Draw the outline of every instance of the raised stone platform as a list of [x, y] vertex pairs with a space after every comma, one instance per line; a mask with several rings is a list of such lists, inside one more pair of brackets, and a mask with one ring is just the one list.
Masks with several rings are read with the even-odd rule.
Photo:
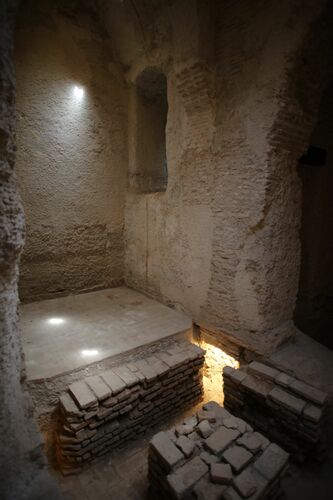
[[240, 369], [234, 369], [226, 366], [223, 371], [224, 401], [225, 406], [236, 415], [243, 418], [256, 428], [263, 432], [290, 452], [296, 460], [302, 461], [309, 456], [321, 459], [325, 458], [327, 450], [328, 398], [327, 394], [283, 372], [265, 364], [255, 361]]
[[178, 499], [196, 498], [200, 500], [239, 500], [246, 498], [253, 500], [264, 499], [274, 500], [280, 493], [280, 480], [288, 468], [288, 454], [277, 445], [272, 443], [261, 434], [253, 431], [252, 427], [243, 420], [235, 417], [215, 402], [206, 403], [197, 414], [167, 432], [161, 432], [154, 436], [150, 443], [149, 454], [149, 478], [153, 498]]
[[201, 400], [203, 391], [201, 370], [204, 362], [204, 350], [186, 341], [180, 341], [165, 351], [159, 352], [128, 364], [117, 366], [111, 370], [74, 382], [60, 398], [60, 412], [56, 435], [56, 447], [58, 464], [64, 474], [79, 473], [84, 465], [92, 462], [110, 450], [143, 433], [150, 427], [176, 413], [182, 408]]
[[90, 293], [64, 297], [21, 305], [20, 311], [21, 319], [20, 324], [28, 381], [38, 381], [63, 375], [117, 356], [122, 356], [136, 349], [191, 331], [192, 322], [185, 314], [181, 313], [126, 287], [119, 287]]

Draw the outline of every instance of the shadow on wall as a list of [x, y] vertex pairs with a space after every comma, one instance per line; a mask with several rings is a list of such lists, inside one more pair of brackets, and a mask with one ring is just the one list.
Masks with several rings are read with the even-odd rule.
[[166, 126], [168, 109], [167, 92], [167, 80], [164, 74], [159, 70], [155, 68], [146, 68], [137, 77], [133, 96], [134, 102], [134, 127], [132, 140], [133, 142], [133, 154], [131, 164], [130, 186], [133, 191], [144, 193], [162, 192], [166, 190], [168, 173], [167, 169], [166, 146]]
[[306, 154], [300, 159], [299, 172], [302, 182], [302, 218], [300, 235], [302, 248], [302, 255], [298, 297], [295, 313], [295, 324], [304, 332], [333, 350], [333, 232], [332, 228], [333, 218], [333, 153], [332, 149], [333, 139], [333, 84], [331, 84], [325, 93], [322, 100], [317, 124], [311, 138], [311, 146]]

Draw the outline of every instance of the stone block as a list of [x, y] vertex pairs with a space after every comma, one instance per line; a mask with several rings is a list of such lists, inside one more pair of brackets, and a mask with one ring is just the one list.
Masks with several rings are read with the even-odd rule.
[[295, 382], [295, 378], [290, 376], [283, 372], [281, 372], [276, 376], [275, 381], [276, 383], [284, 387], [289, 387], [291, 383]]
[[85, 381], [95, 395], [99, 401], [101, 401], [111, 396], [111, 390], [105, 383], [102, 379], [102, 378], [96, 375], [97, 376], [86, 377]]
[[167, 481], [169, 485], [172, 492], [177, 499], [182, 499], [194, 486], [208, 471], [208, 466], [197, 456], [188, 462], [184, 465], [180, 467], [174, 472], [167, 476]]
[[235, 429], [229, 429], [225, 427], [221, 427], [205, 440], [204, 443], [208, 450], [217, 455], [221, 455], [226, 448], [240, 435], [239, 431]]
[[256, 434], [257, 433], [249, 432], [245, 432], [241, 437], [237, 439], [237, 444], [246, 448], [253, 453], [256, 453], [262, 449], [262, 442]]
[[252, 453], [247, 450], [241, 446], [234, 445], [234, 446], [228, 448], [223, 454], [223, 459], [229, 463], [234, 471], [238, 473], [246, 466], [250, 463], [253, 457]]
[[180, 449], [185, 456], [186, 458], [190, 457], [193, 453], [195, 449], [195, 442], [184, 435], [182, 435], [178, 437], [178, 438], [175, 442], [176, 446]]
[[216, 415], [214, 411], [210, 410], [200, 409], [197, 413], [197, 417], [199, 422], [203, 421], [201, 420], [206, 420], [210, 422], [216, 422]]
[[81, 409], [85, 409], [97, 404], [97, 398], [84, 381], [73, 382], [69, 387], [69, 390], [75, 400], [78, 404]]
[[226, 485], [231, 484], [233, 480], [233, 475], [231, 467], [229, 464], [216, 463], [212, 463], [210, 469], [210, 475], [212, 482]]
[[215, 463], [218, 461], [218, 457], [216, 455], [209, 453], [206, 451], [202, 451], [199, 456], [200, 456], [201, 459], [208, 465]]
[[257, 489], [257, 482], [255, 477], [250, 469], [246, 469], [234, 479], [234, 487], [240, 494], [243, 498], [247, 498], [256, 493]]
[[289, 388], [294, 392], [314, 403], [321, 405], [324, 405], [327, 401], [327, 394], [322, 391], [296, 379], [293, 383], [291, 383]]
[[213, 429], [212, 428], [207, 420], [202, 420], [198, 425], [198, 431], [201, 435], [203, 438], [207, 438], [213, 433]]
[[225, 491], [226, 487], [222, 485], [212, 483], [209, 479], [209, 477], [204, 476], [194, 487], [193, 491], [197, 500], [221, 500], [223, 492]]
[[208, 411], [213, 411], [215, 414], [216, 418], [222, 420], [231, 416], [230, 412], [227, 411], [224, 407], [220, 406], [217, 402], [213, 401], [211, 401], [203, 405], [203, 408]]
[[246, 377], [247, 373], [239, 369], [234, 369], [231, 367], [225, 367], [223, 371], [223, 378], [226, 374], [226, 377], [230, 379], [235, 385], [239, 385]]
[[71, 415], [74, 416], [79, 417], [83, 416], [83, 411], [82, 413], [73, 399], [68, 393], [65, 393], [60, 396], [59, 400], [62, 407], [67, 416]]
[[250, 375], [246, 375], [248, 376], [241, 382], [241, 386], [247, 390], [254, 393], [257, 396], [261, 398], [265, 399], [274, 386], [271, 383], [264, 380], [257, 379], [256, 377]]
[[150, 442], [152, 448], [157, 454], [161, 459], [164, 465], [169, 472], [177, 465], [181, 463], [184, 459], [184, 455], [176, 446], [165, 432], [160, 432], [154, 436]]
[[109, 371], [104, 372], [101, 376], [106, 384], [111, 388], [112, 394], [117, 394], [122, 391], [126, 388], [126, 384], [113, 370], [109, 370]]
[[123, 366], [115, 367], [113, 368], [113, 372], [120, 377], [126, 385], [127, 387], [131, 387], [139, 382], [139, 378], [137, 377], [136, 373], [129, 370], [124, 364]]
[[274, 381], [277, 376], [278, 376], [280, 372], [274, 368], [271, 367], [267, 365], [256, 361], [252, 361], [248, 366], [248, 369], [249, 373], [253, 373], [253, 374], [262, 378], [263, 377], [269, 380]]
[[305, 418], [313, 422], [318, 423], [319, 423], [322, 417], [322, 410], [319, 408], [313, 405], [309, 404], [307, 404], [303, 411], [303, 414]]
[[296, 414], [301, 415], [306, 405], [306, 403], [304, 400], [294, 396], [293, 395], [278, 387], [274, 387], [269, 394], [269, 398], [278, 404]]
[[273, 481], [281, 472], [288, 463], [289, 455], [284, 450], [274, 443], [271, 443], [264, 451], [262, 455], [253, 463], [253, 467], [265, 478], [270, 481]]
[[238, 429], [240, 433], [244, 433], [247, 431], [249, 431], [253, 429], [242, 419], [241, 419], [237, 417], [231, 416], [223, 420], [223, 425], [228, 428], [237, 429]]

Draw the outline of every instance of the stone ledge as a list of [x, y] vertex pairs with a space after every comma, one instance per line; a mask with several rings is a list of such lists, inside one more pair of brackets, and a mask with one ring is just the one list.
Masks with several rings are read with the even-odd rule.
[[[112, 448], [120, 445], [125, 441], [144, 433], [148, 429], [181, 409], [201, 399], [203, 393], [201, 369], [203, 365], [205, 351], [187, 341], [179, 341], [162, 353], [156, 353], [138, 361], [118, 366], [99, 375], [91, 376], [70, 385], [67, 392], [61, 395], [59, 400], [60, 416], [56, 434], [56, 452], [59, 465], [64, 475], [79, 472], [85, 464], [92, 462]], [[184, 452], [191, 453], [192, 440], [189, 444], [183, 438], [179, 443]], [[168, 462], [172, 453], [173, 444], [164, 456], [164, 463]], [[181, 459], [183, 454], [178, 452]]]
[[[244, 420], [235, 417], [215, 402], [211, 402], [206, 405], [195, 415], [180, 425], [167, 431], [158, 434], [150, 441], [148, 462], [150, 485], [154, 498], [175, 499], [199, 498], [203, 500], [222, 499], [229, 499], [240, 500], [244, 498], [269, 500], [276, 497], [280, 490], [280, 479], [287, 470], [289, 455], [281, 448], [253, 430]], [[200, 424], [209, 420], [202, 420], [202, 411], [210, 414], [210, 425], [213, 433], [207, 438], [200, 434]], [[188, 433], [186, 438], [193, 443], [190, 453], [185, 453], [179, 440], [185, 428]], [[234, 428], [230, 428], [231, 423]]]
[[224, 394], [226, 407], [235, 414], [244, 418], [254, 426], [285, 447], [292, 454], [295, 459], [302, 461], [309, 455], [314, 456], [319, 459], [323, 459], [326, 454], [326, 442], [325, 435], [327, 426], [328, 406], [328, 395], [321, 391], [281, 371], [264, 364], [255, 361], [237, 370], [230, 367], [225, 367], [223, 373]]

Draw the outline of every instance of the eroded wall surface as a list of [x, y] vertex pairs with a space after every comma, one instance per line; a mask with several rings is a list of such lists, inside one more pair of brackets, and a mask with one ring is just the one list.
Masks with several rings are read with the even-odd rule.
[[[325, 68], [318, 65], [314, 54], [317, 49], [329, 60], [325, 47], [332, 45], [322, 16], [326, 3], [304, 2], [300, 16], [300, 2], [252, 2], [242, 0], [230, 4], [196, 1], [180, 1], [163, 10], [164, 2], [155, 2], [155, 11], [141, 5], [139, 22], [131, 11], [124, 22], [132, 27], [127, 48], [114, 33], [113, 45], [129, 67], [126, 77], [133, 83], [140, 71], [149, 66], [161, 67], [168, 79], [167, 161], [168, 165], [168, 184], [166, 193], [142, 195], [129, 192], [126, 202], [126, 280], [128, 284], [188, 312], [199, 323], [230, 334], [246, 346], [263, 352], [270, 349], [294, 333], [292, 318], [297, 296], [300, 259], [301, 184], [295, 165], [309, 139], [325, 80]], [[111, 10], [108, 20], [111, 34], [115, 25]]]
[[15, 82], [12, 61], [12, 33], [17, 4], [14, 0], [5, 0], [0, 2], [0, 148], [0, 320], [0, 433], [1, 437], [0, 454], [0, 498], [4, 500], [35, 500], [39, 498], [60, 499], [60, 493], [46, 472], [46, 464], [43, 457], [42, 442], [33, 418], [33, 410], [29, 404], [29, 400], [21, 383], [24, 376], [24, 366], [22, 362], [22, 352], [18, 324], [17, 305], [18, 301], [17, 286], [19, 256], [24, 243], [24, 217], [14, 172], [15, 154], [15, 122], [14, 118]]
[[123, 280], [124, 270], [123, 260], [124, 252], [123, 236], [127, 146], [126, 99], [122, 75], [112, 61], [107, 37], [90, 14], [77, 10], [72, 17], [66, 9], [66, 1], [62, 12], [57, 2], [26, 2], [22, 3], [16, 34], [15, 62], [17, 77], [17, 158], [16, 169], [26, 217], [26, 245], [21, 259], [20, 278], [20, 297], [24, 300], [32, 300], [117, 285]]

